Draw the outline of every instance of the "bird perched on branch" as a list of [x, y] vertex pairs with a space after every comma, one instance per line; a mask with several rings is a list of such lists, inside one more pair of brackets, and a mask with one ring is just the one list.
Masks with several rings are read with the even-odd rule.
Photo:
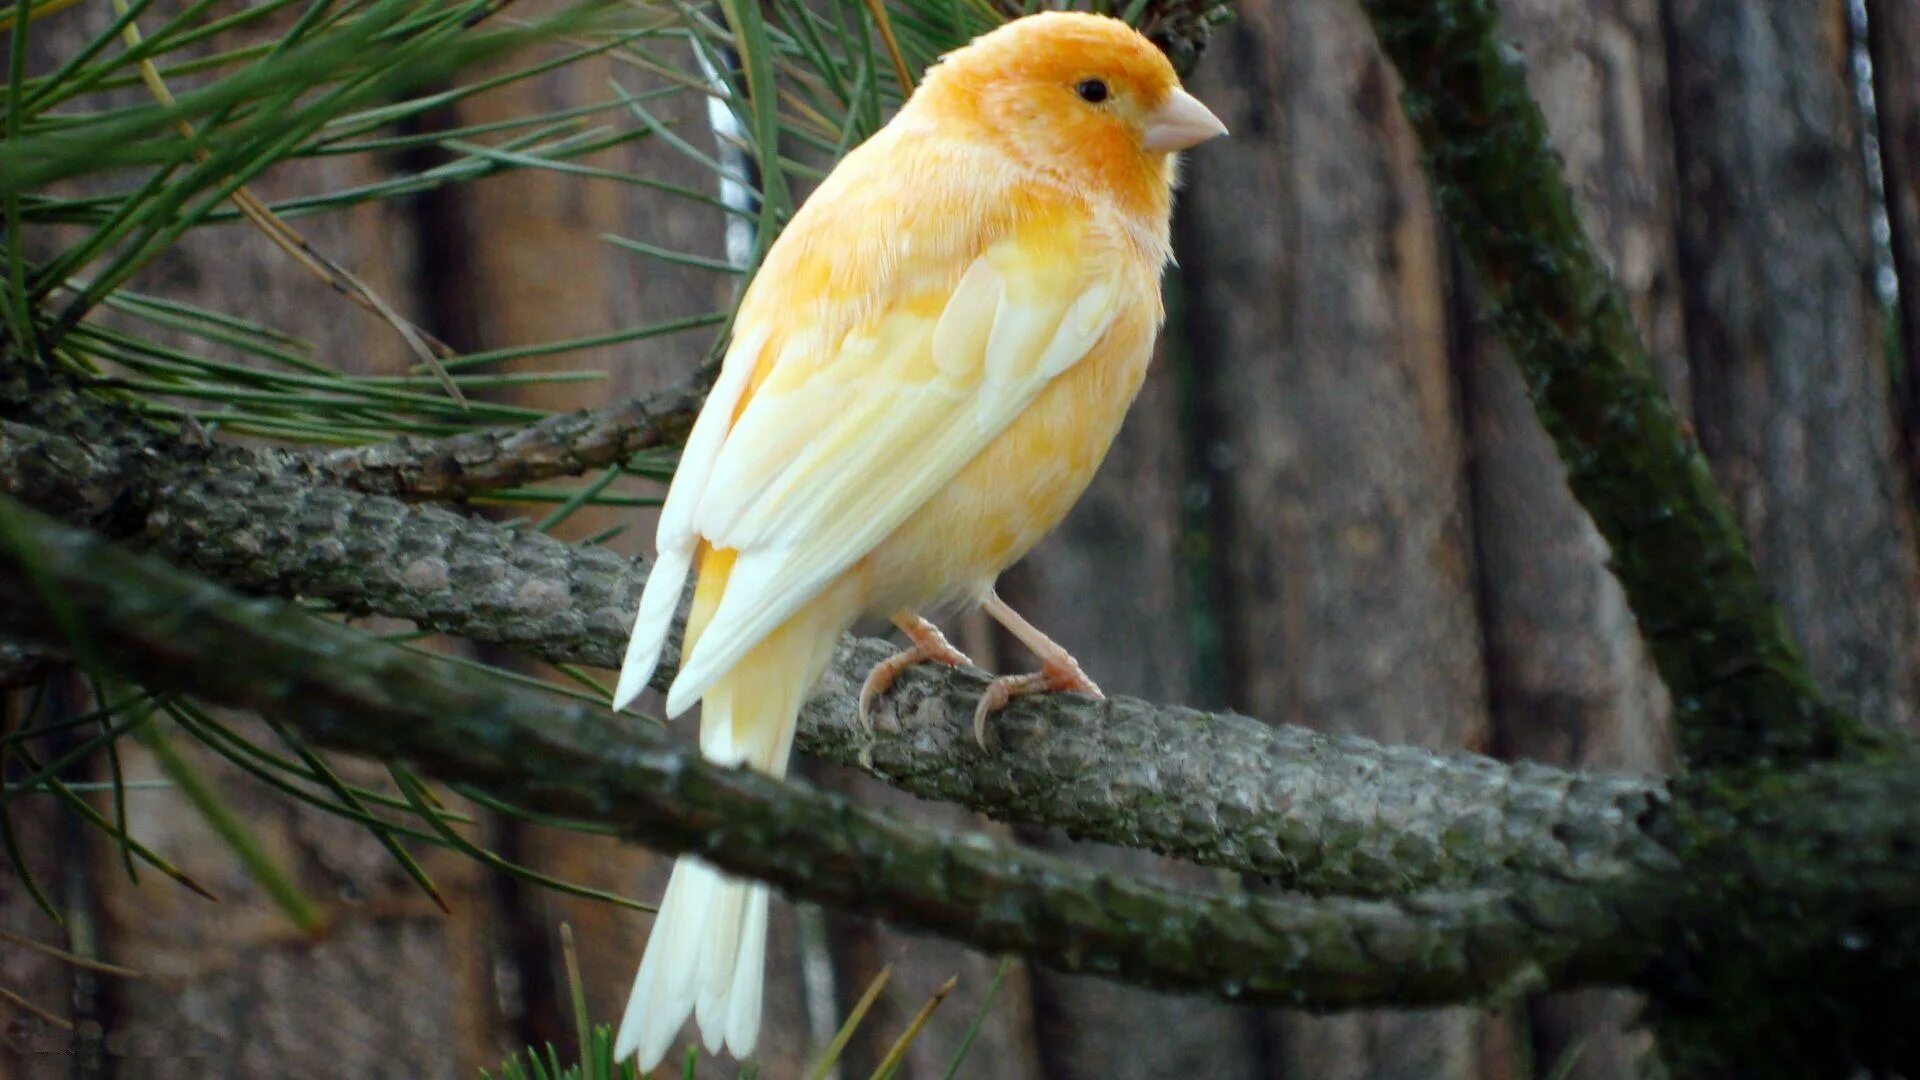
[[[1226, 132], [1152, 44], [1117, 19], [1051, 12], [1016, 20], [943, 57], [893, 120], [838, 164], [773, 245], [739, 307], [721, 372], [690, 435], [659, 521], [657, 562], [646, 585], [614, 702], [624, 708], [651, 679], [688, 574], [698, 571], [679, 670], [667, 695], [669, 717], [702, 702], [701, 752], [713, 761], [783, 775], [799, 710], [843, 632], [864, 615], [890, 615], [911, 646], [875, 669], [862, 690], [861, 713], [908, 665], [969, 663], [919, 611], [979, 603], [1041, 659], [1041, 671], [991, 682], [975, 717], [976, 737], [992, 712], [1017, 695], [1054, 690], [1100, 694], [1072, 657], [993, 595], [994, 580], [1064, 517], [1103, 460], [1142, 381], [1163, 311], [1158, 282], [1168, 258], [1175, 153]], [[692, 1012], [710, 1050], [750, 1055], [759, 1032], [768, 906], [767, 887], [734, 880], [692, 856], [676, 862], [617, 1038], [616, 1053], [653, 1068]]]

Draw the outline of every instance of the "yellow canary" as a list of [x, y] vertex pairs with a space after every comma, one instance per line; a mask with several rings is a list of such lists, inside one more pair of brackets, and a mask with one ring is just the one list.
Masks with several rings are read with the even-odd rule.
[[[917, 611], [978, 603], [1042, 658], [1042, 672], [996, 680], [981, 703], [975, 728], [1014, 695], [1060, 689], [1099, 694], [1070, 656], [993, 596], [995, 579], [1060, 521], [1089, 484], [1142, 381], [1163, 311], [1158, 281], [1169, 256], [1169, 218], [1177, 152], [1225, 132], [1152, 44], [1117, 19], [1051, 12], [1016, 20], [943, 57], [893, 120], [838, 165], [782, 232], [741, 302], [721, 372], [689, 438], [659, 521], [657, 563], [646, 585], [614, 702], [624, 708], [651, 678], [688, 573], [699, 570], [679, 670], [666, 699], [670, 717], [702, 701], [701, 752], [714, 761], [784, 775], [799, 709], [844, 631], [863, 615], [889, 615], [913, 643], [868, 678], [861, 709], [911, 663], [967, 663]], [[760, 1026], [768, 892], [687, 856], [676, 862], [616, 1041], [616, 1054], [652, 1069], [692, 1012], [710, 1050], [750, 1055]]]

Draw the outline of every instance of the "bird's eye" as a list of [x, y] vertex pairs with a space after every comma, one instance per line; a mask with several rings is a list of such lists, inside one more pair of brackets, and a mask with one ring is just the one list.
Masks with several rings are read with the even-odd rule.
[[1098, 104], [1106, 100], [1109, 95], [1109, 88], [1103, 80], [1092, 78], [1080, 81], [1075, 87], [1075, 91], [1080, 98], [1091, 104]]

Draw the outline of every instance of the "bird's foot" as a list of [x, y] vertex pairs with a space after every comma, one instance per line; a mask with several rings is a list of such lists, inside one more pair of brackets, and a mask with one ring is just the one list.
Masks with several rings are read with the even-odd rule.
[[875, 665], [863, 683], [859, 697], [858, 717], [863, 727], [871, 734], [870, 710], [873, 702], [891, 688], [901, 673], [913, 666], [925, 663], [936, 663], [952, 667], [972, 665], [971, 659], [949, 642], [934, 624], [910, 612], [895, 613], [893, 620], [911, 642], [909, 647]]
[[986, 730], [988, 719], [1018, 697], [1042, 693], [1073, 692], [1085, 694], [1097, 700], [1104, 700], [1105, 696], [1100, 689], [1084, 672], [1073, 656], [1057, 648], [1047, 655], [1039, 672], [1001, 677], [992, 681], [983, 694], [974, 714], [974, 735], [982, 750], [987, 749]]

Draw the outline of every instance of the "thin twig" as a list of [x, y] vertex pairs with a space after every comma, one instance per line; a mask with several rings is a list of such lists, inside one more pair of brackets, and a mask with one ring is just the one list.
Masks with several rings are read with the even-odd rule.
[[896, 73], [903, 97], [909, 95], [916, 86], [906, 60], [896, 39], [890, 19], [885, 9], [885, 0], [864, 0], [871, 14]]
[[889, 1080], [898, 1069], [911, 1045], [931, 1019], [933, 1014], [955, 988], [958, 982], [958, 975], [954, 975], [934, 991], [895, 1041], [874, 1071], [872, 1080]]
[[5, 1001], [63, 1030], [74, 1031], [74, 1025], [69, 1021], [38, 1006], [23, 996], [0, 984], [0, 999]]
[[0, 940], [52, 957], [72, 966], [124, 978], [135, 979], [143, 977], [141, 973], [135, 970], [80, 956], [57, 947], [0, 928]]

